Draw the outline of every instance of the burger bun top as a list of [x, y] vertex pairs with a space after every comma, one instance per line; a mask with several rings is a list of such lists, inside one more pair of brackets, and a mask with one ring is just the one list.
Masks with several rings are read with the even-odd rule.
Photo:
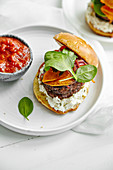
[[98, 67], [98, 58], [95, 52], [92, 47], [88, 44], [82, 39], [74, 35], [69, 33], [65, 33], [61, 32], [62, 33], [57, 34], [53, 37], [60, 45], [64, 45], [74, 52], [76, 53], [74, 54], [76, 54], [85, 60], [88, 64], [93, 65], [97, 67]]

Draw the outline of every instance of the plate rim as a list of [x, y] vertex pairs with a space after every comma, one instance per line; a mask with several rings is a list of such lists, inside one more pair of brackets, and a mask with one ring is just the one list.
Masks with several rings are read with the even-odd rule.
[[[91, 113], [94, 108], [95, 108], [99, 101], [102, 95], [104, 88], [105, 77], [104, 73], [103, 64], [104, 66], [103, 61], [100, 57], [98, 57], [101, 65], [102, 73], [103, 77], [102, 78], [102, 87], [100, 91], [100, 93], [97, 99], [93, 105], [89, 110], [88, 112], [87, 112], [77, 120], [72, 122], [72, 123], [67, 124], [61, 127], [61, 126], [57, 128], [51, 129], [44, 129], [36, 130], [38, 129], [34, 130], [36, 129], [30, 130], [32, 129], [25, 130], [27, 129], [22, 128], [19, 126], [15, 126], [5, 121], [1, 121], [0, 119], [0, 125], [1, 125], [9, 129], [18, 133], [24, 134], [27, 135], [37, 136], [37, 135], [41, 136], [45, 136], [58, 134], [64, 132], [73, 128], [79, 124], [87, 118]], [[65, 32], [68, 31], [70, 32], [70, 30], [68, 29], [52, 26], [44, 25], [31, 25], [33, 26], [28, 26], [22, 27], [12, 30], [12, 32], [15, 31], [22, 29], [30, 28], [35, 27], [42, 27], [52, 29], [57, 29], [65, 31]], [[11, 33], [10, 31], [7, 33]], [[73, 31], [70, 33], [74, 33]]]

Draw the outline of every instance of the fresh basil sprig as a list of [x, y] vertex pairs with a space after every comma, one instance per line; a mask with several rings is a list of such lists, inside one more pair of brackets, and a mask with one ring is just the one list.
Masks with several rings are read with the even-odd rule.
[[88, 82], [92, 80], [95, 76], [97, 72], [97, 68], [96, 67], [92, 65], [88, 65], [82, 66], [79, 68], [78, 67], [76, 74], [73, 70], [75, 59], [76, 59], [75, 56], [71, 56], [71, 57], [67, 54], [65, 54], [61, 52], [54, 51], [50, 51], [45, 54], [45, 71], [47, 71], [52, 67], [60, 71], [66, 71], [66, 70], [70, 71], [74, 79], [79, 82]]
[[27, 97], [23, 97], [19, 102], [18, 107], [20, 113], [28, 120], [29, 120], [28, 117], [31, 113], [33, 110], [33, 104], [32, 100]]
[[95, 13], [102, 17], [106, 17], [106, 16], [101, 10], [101, 8], [104, 4], [101, 3], [100, 0], [93, 0], [94, 5], [94, 9]]

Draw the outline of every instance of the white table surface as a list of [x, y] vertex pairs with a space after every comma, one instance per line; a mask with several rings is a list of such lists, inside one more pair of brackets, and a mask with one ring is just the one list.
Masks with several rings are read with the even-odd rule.
[[[103, 135], [88, 135], [77, 133], [72, 130], [70, 130], [64, 133], [57, 135], [45, 137], [36, 137], [24, 135], [19, 134], [11, 131], [1, 126], [0, 127], [0, 170], [59, 170], [100, 170], [113, 170], [113, 127]], [[43, 6], [51, 13], [57, 10], [59, 15], [50, 15], [48, 20], [46, 17], [48, 15], [43, 12], [40, 14], [45, 16], [45, 20], [39, 22], [38, 24], [47, 24], [49, 25], [67, 27], [65, 28], [73, 29], [68, 23], [63, 14], [61, 3], [61, 0], [30, 0], [35, 3], [39, 3], [40, 7]], [[112, 65], [113, 67], [113, 44], [107, 43], [101, 43], [105, 50], [106, 56], [105, 60], [109, 65], [113, 74]], [[17, 2], [13, 0], [1, 0], [0, 3], [1, 7], [3, 8], [5, 4], [10, 6], [10, 2], [13, 3]], [[10, 24], [5, 24], [8, 22], [4, 22], [5, 26], [2, 25], [0, 31], [3, 32], [8, 30], [12, 28]], [[0, 22], [2, 19], [1, 10], [0, 12]], [[111, 90], [111, 96], [113, 96], [113, 87]], [[19, 27], [18, 23], [16, 23], [15, 27]], [[26, 1], [28, 0], [23, 0]], [[112, 87], [112, 83], [111, 86]]]

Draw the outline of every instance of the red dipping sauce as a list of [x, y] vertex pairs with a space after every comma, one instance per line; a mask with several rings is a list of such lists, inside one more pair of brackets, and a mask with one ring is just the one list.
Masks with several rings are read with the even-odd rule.
[[21, 69], [25, 66], [27, 65], [30, 60], [30, 51], [28, 47], [23, 43], [19, 40], [15, 38], [9, 37], [0, 37], [0, 72], [11, 73], [15, 72]]

